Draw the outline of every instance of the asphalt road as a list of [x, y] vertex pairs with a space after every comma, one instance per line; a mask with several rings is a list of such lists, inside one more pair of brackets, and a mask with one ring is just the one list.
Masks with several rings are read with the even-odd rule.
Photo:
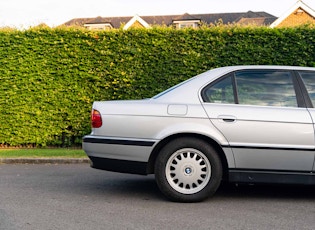
[[1, 164], [0, 169], [0, 230], [38, 229], [42, 230], [51, 229], [94, 229], [214, 229], [311, 229], [315, 229], [315, 187], [283, 186], [240, 186], [228, 185], [222, 186], [214, 197], [201, 203], [187, 204], [168, 202], [160, 193], [154, 181], [154, 176], [142, 176], [114, 173], [91, 169], [88, 164], [36, 165], [9, 165]]

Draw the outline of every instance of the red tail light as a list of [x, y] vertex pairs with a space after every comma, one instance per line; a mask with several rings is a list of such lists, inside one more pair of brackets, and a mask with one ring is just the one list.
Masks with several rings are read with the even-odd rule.
[[94, 108], [91, 113], [91, 122], [92, 128], [98, 128], [102, 126], [102, 120], [100, 112], [98, 110], [94, 110]]

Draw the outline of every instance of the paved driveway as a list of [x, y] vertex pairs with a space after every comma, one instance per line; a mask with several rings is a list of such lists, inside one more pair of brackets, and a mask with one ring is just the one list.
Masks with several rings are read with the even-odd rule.
[[160, 193], [155, 183], [153, 176], [142, 176], [114, 173], [91, 169], [88, 164], [52, 165], [4, 165], [0, 166], [0, 229], [7, 230], [16, 229], [77, 229], [168, 229], [296, 229], [315, 229], [315, 187], [279, 186], [238, 186], [230, 185], [221, 187], [216, 196], [201, 203], [188, 204], [174, 203], [167, 201]]

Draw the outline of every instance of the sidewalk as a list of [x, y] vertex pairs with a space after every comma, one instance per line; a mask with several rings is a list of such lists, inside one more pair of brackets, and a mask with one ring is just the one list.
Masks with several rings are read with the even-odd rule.
[[0, 158], [0, 164], [73, 164], [90, 163], [90, 162], [89, 158]]

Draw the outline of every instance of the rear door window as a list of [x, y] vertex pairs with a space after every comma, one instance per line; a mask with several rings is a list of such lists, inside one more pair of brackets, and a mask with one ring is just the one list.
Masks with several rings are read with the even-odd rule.
[[[293, 107], [298, 107], [298, 105], [292, 74], [290, 71], [273, 70], [241, 70], [224, 77], [220, 80], [213, 83], [202, 91], [202, 95], [205, 102], [227, 104], [239, 104], [261, 106]], [[315, 92], [315, 86], [313, 91]], [[315, 99], [315, 94], [314, 95], [314, 101]]]
[[291, 72], [287, 71], [237, 71], [235, 75], [237, 87], [238, 103], [241, 104], [264, 106], [291, 107], [297, 107], [297, 101], [293, 81]]

